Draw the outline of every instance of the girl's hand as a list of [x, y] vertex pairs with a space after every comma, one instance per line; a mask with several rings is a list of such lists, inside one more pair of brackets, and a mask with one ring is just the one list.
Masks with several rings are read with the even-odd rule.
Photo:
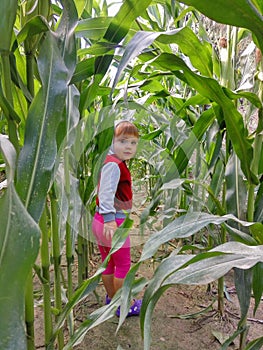
[[107, 240], [111, 240], [117, 228], [117, 225], [115, 221], [112, 221], [104, 223], [104, 232], [103, 232], [105, 237]]

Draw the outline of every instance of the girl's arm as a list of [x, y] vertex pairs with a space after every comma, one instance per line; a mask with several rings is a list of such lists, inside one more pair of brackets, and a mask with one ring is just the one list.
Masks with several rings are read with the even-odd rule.
[[115, 221], [115, 216], [116, 210], [114, 207], [114, 200], [116, 192], [120, 177], [120, 171], [119, 167], [116, 163], [110, 162], [102, 167], [100, 182], [99, 193], [98, 192], [99, 200], [99, 214], [103, 215], [104, 221], [104, 234], [107, 239], [111, 239], [117, 229], [117, 225]]
[[103, 215], [104, 219], [104, 222], [112, 221], [115, 220], [115, 216], [116, 210], [114, 206], [114, 200], [116, 192], [120, 177], [120, 170], [117, 164], [112, 162], [109, 162], [102, 167], [100, 182], [98, 197], [99, 197], [99, 213]]

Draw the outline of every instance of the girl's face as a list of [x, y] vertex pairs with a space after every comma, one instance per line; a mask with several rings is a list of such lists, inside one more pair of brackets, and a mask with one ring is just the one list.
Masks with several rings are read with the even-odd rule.
[[128, 160], [134, 157], [135, 155], [137, 150], [138, 138], [133, 135], [123, 134], [120, 135], [114, 138], [113, 143], [114, 152], [119, 159], [124, 160]]

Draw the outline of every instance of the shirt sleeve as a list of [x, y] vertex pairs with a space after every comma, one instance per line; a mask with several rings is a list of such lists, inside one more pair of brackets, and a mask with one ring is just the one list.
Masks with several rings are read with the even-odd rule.
[[99, 197], [99, 213], [103, 215], [104, 219], [104, 222], [107, 222], [115, 220], [115, 216], [116, 210], [114, 206], [114, 200], [116, 192], [120, 177], [120, 170], [117, 164], [113, 162], [110, 162], [105, 164], [102, 168], [100, 182], [98, 197]]

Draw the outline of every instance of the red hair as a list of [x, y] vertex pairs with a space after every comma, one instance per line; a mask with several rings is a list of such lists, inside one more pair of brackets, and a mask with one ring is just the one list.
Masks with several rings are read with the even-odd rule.
[[128, 121], [120, 121], [115, 128], [114, 135], [115, 137], [119, 137], [119, 136], [124, 134], [125, 135], [129, 135], [133, 136], [137, 138], [139, 138], [139, 133], [137, 127], [132, 123]]

